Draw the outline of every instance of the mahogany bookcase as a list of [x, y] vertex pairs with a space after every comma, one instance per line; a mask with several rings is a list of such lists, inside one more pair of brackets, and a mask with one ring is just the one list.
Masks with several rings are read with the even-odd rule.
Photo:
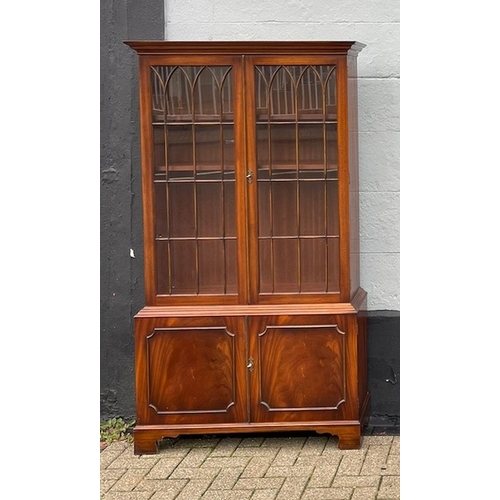
[[337, 435], [340, 449], [359, 448], [370, 405], [367, 378], [366, 292], [360, 287], [357, 98], [357, 56], [364, 44], [345, 41], [307, 42], [208, 42], [126, 41], [138, 56], [139, 76], [146, 305], [134, 317], [137, 423], [134, 432], [134, 453], [156, 453], [158, 439], [186, 434], [236, 433], [307, 430]]

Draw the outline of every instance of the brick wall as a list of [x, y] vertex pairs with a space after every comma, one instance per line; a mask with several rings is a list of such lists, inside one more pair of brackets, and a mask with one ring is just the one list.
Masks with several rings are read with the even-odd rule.
[[172, 40], [353, 40], [367, 44], [358, 57], [359, 92], [360, 169], [361, 284], [368, 293], [368, 307], [370, 311], [381, 310], [399, 311], [399, 267], [400, 263], [399, 246], [399, 33], [399, 0], [363, 0], [356, 2], [345, 0], [326, 2], [322, 0], [253, 1], [241, 0], [200, 0], [196, 2], [181, 0], [165, 0], [165, 39]]

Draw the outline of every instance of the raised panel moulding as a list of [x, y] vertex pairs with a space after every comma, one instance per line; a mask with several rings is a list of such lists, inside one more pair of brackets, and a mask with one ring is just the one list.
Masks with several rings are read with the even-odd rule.
[[[260, 402], [269, 412], [292, 411], [298, 412], [311, 411], [337, 410], [346, 399], [346, 347], [345, 333], [335, 324], [319, 325], [268, 325], [259, 335], [259, 382]], [[331, 334], [335, 331], [340, 335], [336, 338]]]
[[[198, 327], [194, 328], [155, 328], [147, 338], [146, 352], [147, 362], [148, 405], [159, 415], [213, 413], [227, 413], [235, 403], [236, 395], [236, 385], [234, 369], [235, 363], [235, 348], [234, 335], [227, 328], [215, 327]], [[164, 372], [164, 377], [160, 378], [155, 375], [159, 371]]]

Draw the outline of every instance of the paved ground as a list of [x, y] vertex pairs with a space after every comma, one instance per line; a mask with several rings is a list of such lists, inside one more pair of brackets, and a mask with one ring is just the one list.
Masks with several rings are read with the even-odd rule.
[[365, 435], [360, 450], [338, 450], [336, 438], [312, 433], [289, 435], [215, 436], [186, 437], [161, 441], [159, 454], [138, 456], [133, 455], [133, 445], [125, 442], [115, 442], [102, 449], [100, 454], [101, 472], [101, 500], [296, 500], [325, 500], [334, 499], [357, 500], [400, 500], [400, 435], [377, 435]]

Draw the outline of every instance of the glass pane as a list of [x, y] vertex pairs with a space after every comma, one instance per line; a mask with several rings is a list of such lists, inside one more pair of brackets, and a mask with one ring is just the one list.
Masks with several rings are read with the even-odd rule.
[[298, 119], [302, 120], [315, 119], [336, 119], [337, 110], [336, 77], [334, 66], [257, 66], [255, 74], [257, 119], [288, 120]]
[[197, 260], [197, 244], [196, 240], [190, 240], [184, 241], [169, 241], [171, 259], [168, 263], [170, 267], [171, 277], [171, 290], [167, 293], [178, 294], [196, 294], [198, 289], [198, 282], [197, 275], [198, 271]]
[[274, 293], [287, 293], [300, 291], [299, 282], [299, 260], [297, 240], [279, 239], [274, 239], [273, 244], [274, 284]]
[[196, 120], [201, 121], [207, 121], [218, 120], [224, 115], [227, 119], [232, 112], [231, 72], [229, 67], [204, 67], [199, 69], [194, 80], [193, 93], [194, 111]]
[[156, 245], [156, 254], [157, 276], [157, 290], [159, 294], [166, 294], [170, 293], [169, 287], [170, 285], [170, 280], [169, 273], [170, 265], [169, 261], [170, 257], [169, 250], [169, 242], [164, 240], [157, 240]]
[[200, 237], [222, 237], [224, 225], [224, 205], [222, 183], [201, 183], [197, 184], [197, 202], [198, 230], [197, 235]]
[[225, 264], [225, 279], [226, 287], [225, 294], [238, 294], [237, 285], [237, 257], [236, 238], [233, 239], [228, 239], [224, 240]]
[[195, 192], [194, 185], [190, 183], [179, 183], [174, 186], [171, 186], [168, 191], [169, 196], [168, 205], [168, 214], [169, 234], [164, 236], [173, 238], [188, 237], [195, 237], [197, 232], [196, 219]]
[[222, 134], [222, 128], [218, 125], [213, 126], [195, 126], [196, 158], [196, 171], [204, 176], [204, 172], [217, 170], [219, 173], [221, 170], [223, 149]]
[[338, 257], [338, 238], [321, 238], [301, 238], [273, 239], [261, 240], [259, 245], [260, 255], [260, 273], [261, 277], [260, 288], [260, 293], [314, 293], [337, 292], [339, 288]]
[[272, 253], [272, 239], [261, 239], [259, 242], [259, 255], [260, 277], [260, 293], [274, 293], [274, 287]]
[[166, 88], [166, 97], [167, 113], [168, 120], [188, 120], [193, 113], [193, 109], [192, 88], [195, 68], [184, 67], [177, 67], [173, 68], [167, 68], [169, 71], [165, 82]]
[[210, 120], [230, 117], [233, 111], [232, 96], [231, 68], [226, 66], [222, 67], [194, 66], [156, 66], [151, 68], [152, 96], [152, 113], [154, 122], [172, 122], [200, 120]]
[[267, 182], [259, 182], [258, 189], [258, 213], [259, 235], [261, 238], [270, 237], [272, 233], [271, 224], [271, 209], [272, 201], [270, 197], [271, 183], [266, 181]]
[[327, 270], [328, 276], [328, 292], [339, 292], [340, 288], [340, 257], [339, 238], [328, 238], [328, 266]]
[[153, 126], [153, 159], [154, 169], [155, 173], [164, 172], [166, 171], [165, 152], [165, 135], [166, 131], [164, 126]]
[[265, 124], [257, 124], [256, 137], [257, 135], [257, 164], [259, 171], [259, 178], [261, 177], [260, 170], [268, 170], [270, 167], [270, 154], [269, 150], [270, 146], [270, 127], [267, 123]]
[[296, 136], [296, 130], [295, 125], [283, 124], [277, 125], [275, 124], [270, 126], [270, 142], [271, 164], [271, 169], [296, 169], [296, 145], [297, 141]]
[[[226, 240], [222, 239], [202, 239], [197, 241], [193, 240], [189, 242], [178, 242], [184, 245], [174, 245], [174, 249], [186, 248], [187, 252], [186, 264], [189, 265], [189, 260], [193, 266], [193, 273], [196, 268], [198, 272], [188, 279], [193, 279], [193, 286], [186, 292], [179, 291], [179, 283], [172, 293], [213, 294], [237, 294], [236, 244], [236, 240]], [[176, 272], [173, 278], [179, 279], [180, 273]], [[197, 284], [195, 277], [197, 274], [199, 282]], [[184, 260], [178, 260], [177, 263], [184, 263]], [[197, 245], [196, 249], [193, 245]]]
[[153, 122], [164, 122], [166, 119], [166, 82], [169, 71], [169, 67], [151, 67], [151, 92], [152, 96], [151, 107]]
[[266, 239], [259, 242], [260, 260], [260, 293], [296, 293], [300, 291], [299, 278], [299, 247], [297, 239]]
[[258, 198], [259, 222], [259, 236], [262, 238], [278, 236], [297, 236], [299, 225], [297, 207], [297, 187], [296, 182], [284, 181], [282, 182], [263, 182], [259, 184]]
[[339, 241], [337, 166], [338, 159], [337, 134], [336, 78], [334, 66], [304, 66], [257, 66], [255, 72], [256, 93], [257, 137], [259, 244], [260, 256], [260, 293], [321, 293], [339, 291]]
[[263, 120], [269, 118], [269, 82], [275, 66], [257, 66], [255, 69], [255, 86], [256, 114], [257, 120]]
[[302, 123], [298, 125], [298, 134], [299, 166], [300, 169], [309, 169], [323, 171], [325, 164], [325, 148], [326, 146], [324, 124], [306, 124]]
[[312, 238], [310, 239], [302, 239], [300, 243], [301, 245], [301, 292], [327, 292], [326, 275], [327, 253], [326, 238]]
[[195, 126], [195, 166], [197, 178], [201, 180], [206, 179], [212, 180], [224, 178], [234, 178], [234, 130], [232, 125], [224, 125], [199, 125]]
[[167, 120], [172, 121], [190, 120], [192, 113], [192, 82], [194, 75], [194, 68], [186, 67], [162, 67], [157, 69], [164, 74], [165, 97], [166, 111], [165, 115]]
[[169, 231], [168, 226], [167, 216], [168, 212], [167, 210], [166, 189], [167, 186], [165, 182], [156, 182], [155, 185], [155, 196], [154, 194], [156, 216], [155, 219], [155, 234], [156, 238], [163, 238], [167, 236]]
[[300, 119], [304, 119], [313, 118], [318, 115], [321, 117], [324, 112], [324, 94], [322, 85], [322, 81], [320, 73], [326, 71], [327, 67], [310, 67], [301, 68], [300, 75], [297, 86], [298, 114]]
[[157, 289], [160, 294], [236, 294], [237, 290], [234, 149], [234, 131], [231, 74], [231, 66], [157, 66], [152, 68], [153, 149], [155, 206], [155, 235], [157, 242]]
[[224, 226], [223, 229], [223, 235], [228, 238], [236, 238], [236, 220], [235, 187], [234, 178], [233, 180], [225, 181], [222, 185], [223, 192], [222, 193], [224, 212], [225, 215], [223, 219]]
[[327, 211], [327, 234], [331, 236], [338, 236], [340, 231], [339, 226], [338, 201], [338, 181], [329, 181], [326, 183], [327, 199], [328, 208]]
[[234, 181], [227, 181], [223, 182], [196, 182], [196, 203], [197, 225], [191, 236], [197, 236], [203, 238], [227, 238], [236, 236], [235, 194]]
[[337, 127], [337, 123], [325, 123], [326, 135], [327, 167], [330, 173], [338, 170], [338, 150]]
[[233, 125], [222, 125], [223, 155], [223, 160], [224, 168], [226, 172], [226, 177], [229, 173], [230, 177], [232, 172], [232, 178], [234, 178], [234, 171], [235, 167], [234, 158], [234, 129]]
[[[288, 67], [281, 66], [271, 77], [270, 86], [270, 103], [271, 115], [276, 119], [286, 118], [291, 115], [295, 115], [295, 97], [293, 76]], [[294, 68], [293, 66], [291, 70], [293, 72]]]
[[226, 271], [224, 255], [224, 244], [222, 240], [202, 240], [198, 242], [199, 262], [199, 293], [204, 294], [224, 294], [224, 289], [225, 273]]
[[197, 76], [194, 87], [195, 116], [200, 117], [208, 118], [209, 116], [216, 117], [221, 113], [221, 106], [219, 92], [219, 87], [214, 74], [211, 68], [206, 67], [201, 70]]
[[326, 187], [324, 181], [315, 181], [313, 182], [300, 182], [300, 236], [326, 236]]
[[270, 202], [272, 213], [272, 219], [271, 236], [298, 236], [298, 230], [297, 194], [296, 183], [288, 181], [280, 182], [271, 182], [272, 188], [272, 198]]
[[165, 127], [167, 135], [167, 146], [168, 170], [169, 174], [173, 172], [191, 170], [193, 169], [193, 131], [191, 125], [178, 125]]

